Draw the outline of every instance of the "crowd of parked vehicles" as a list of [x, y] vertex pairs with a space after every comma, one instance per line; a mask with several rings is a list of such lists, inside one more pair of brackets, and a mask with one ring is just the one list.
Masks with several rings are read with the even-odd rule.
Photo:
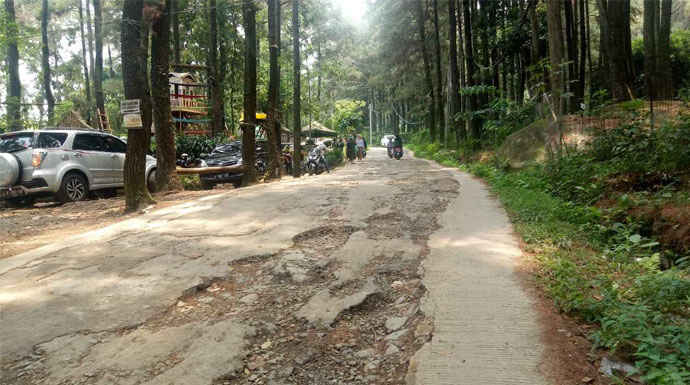
[[[20, 131], [0, 135], [0, 199], [12, 203], [29, 203], [39, 197], [52, 197], [60, 202], [72, 202], [84, 200], [94, 193], [113, 191], [124, 187], [123, 172], [127, 145], [124, 139], [102, 132], [80, 129], [47, 129], [39, 131]], [[181, 153], [176, 166], [184, 168], [200, 168], [215, 167], [230, 168], [243, 165], [241, 140], [216, 145], [210, 153], [197, 156]], [[308, 139], [303, 145], [305, 156], [301, 166], [303, 172], [311, 175], [330, 171], [326, 154], [335, 149], [342, 150], [341, 141], [328, 138], [318, 140]], [[231, 184], [238, 187], [242, 184], [243, 172], [234, 170], [226, 171], [215, 173], [200, 173], [199, 177], [202, 188], [211, 189], [220, 184]], [[348, 157], [362, 159], [366, 157], [367, 143], [361, 136], [353, 137], [346, 141]], [[399, 160], [402, 156], [402, 140], [397, 135], [385, 135], [381, 140], [382, 146], [387, 147], [389, 156]], [[258, 139], [256, 143], [256, 169], [258, 174], [264, 174], [268, 165], [266, 140]], [[291, 144], [282, 144], [281, 165], [285, 173], [292, 173], [293, 156]], [[150, 190], [154, 191], [157, 162], [153, 156], [148, 155], [146, 159], [146, 178]]]

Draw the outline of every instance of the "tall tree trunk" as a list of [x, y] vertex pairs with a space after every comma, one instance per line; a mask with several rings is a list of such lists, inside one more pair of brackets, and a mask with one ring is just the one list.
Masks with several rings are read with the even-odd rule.
[[178, 12], [178, 2], [181, 0], [170, 0], [169, 4], [172, 17], [172, 26], [173, 44], [174, 64], [181, 64], [181, 58], [180, 35], [180, 26]]
[[256, 171], [255, 167], [256, 159], [256, 155], [255, 132], [257, 123], [256, 118], [257, 94], [257, 63], [256, 58], [257, 54], [256, 49], [256, 7], [254, 3], [246, 0], [243, 4], [243, 26], [245, 33], [245, 60], [244, 83], [244, 120], [242, 123], [242, 144], [243, 162], [245, 169], [243, 180], [243, 185], [248, 185], [256, 182]]
[[[567, 48], [568, 70], [567, 75], [563, 77], [566, 87], [565, 91], [569, 94], [574, 93], [572, 89], [573, 82], [576, 78], [577, 58], [577, 43], [575, 31], [576, 18], [574, 12], [572, 0], [564, 0], [564, 9], [566, 28], [565, 28]], [[569, 97], [565, 99], [566, 107], [566, 111], [572, 112], [574, 104], [571, 98]]]
[[427, 90], [428, 120], [430, 136], [435, 138], [436, 124], [435, 118], [436, 114], [436, 107], [434, 90], [431, 70], [426, 42], [426, 36], [425, 27], [426, 17], [422, 3], [423, 0], [415, 0], [416, 6], [416, 19], [418, 28], [419, 42], [422, 53], [426, 84]]
[[559, 120], [564, 111], [564, 102], [562, 97], [563, 89], [563, 69], [562, 65], [563, 59], [563, 31], [561, 17], [561, 4], [562, 0], [548, 0], [547, 5], [547, 17], [549, 44], [551, 71], [552, 104], [554, 112]]
[[52, 92], [51, 83], [50, 55], [48, 37], [48, 23], [50, 16], [48, 4], [48, 0], [43, 0], [42, 4], [41, 21], [42, 45], [42, 76], [44, 92], [45, 97], [48, 109], [48, 122], [50, 126], [54, 121], [54, 112], [55, 100]]
[[661, 6], [659, 27], [657, 35], [657, 42], [656, 46], [657, 50], [657, 64], [656, 64], [658, 76], [658, 96], [667, 99], [674, 97], [674, 83], [672, 77], [670, 36], [671, 30], [672, 0], [662, 0]]
[[[481, 56], [482, 68], [480, 71], [481, 84], [486, 85], [491, 84], [491, 75], [489, 71], [490, 65], [489, 33], [490, 26], [489, 23], [489, 8], [492, 7], [487, 0], [480, 0], [480, 28], [479, 26], [481, 43]], [[487, 95], [483, 95], [481, 99], [485, 99]]]
[[90, 115], [91, 111], [90, 106], [92, 105], [91, 92], [90, 77], [89, 72], [89, 68], [90, 58], [87, 62], [87, 53], [86, 44], [87, 40], [86, 35], [84, 29], [85, 26], [83, 14], [83, 5], [82, 0], [78, 0], [79, 4], [80, 33], [82, 49], [82, 57], [85, 85], [87, 104], [89, 107], [87, 110], [87, 121], [90, 121]]
[[[94, 49], [94, 33], [92, 25], [91, 9], [91, 5], [89, 0], [85, 0], [86, 6], [86, 21], [87, 35], [88, 49], [89, 65], [91, 70], [92, 82], [95, 88], [95, 72]], [[94, 106], [90, 104], [89, 108], [91, 113]]]
[[[101, 0], [93, 0], [94, 12], [95, 42], [95, 56], [94, 79], [94, 87], [96, 103], [99, 115], [106, 113], [105, 108], [105, 104], [103, 88], [103, 42], [102, 19], [102, 13]], [[100, 129], [105, 129], [106, 127], [101, 126]]]
[[530, 65], [536, 65], [540, 61], [539, 53], [539, 28], [538, 30], [539, 20], [536, 11], [536, 6], [529, 7], [530, 31], [531, 44], [530, 51]]
[[593, 93], [593, 88], [592, 83], [593, 73], [592, 52], [591, 35], [590, 16], [589, 5], [589, 1], [584, 1], [585, 9], [586, 20], [587, 36], [587, 50], [588, 72], [589, 83], [588, 90], [589, 100], [591, 101]]
[[148, 140], [148, 130], [150, 126], [150, 117], [147, 117], [145, 101], [148, 97], [148, 86], [146, 73], [148, 53], [148, 32], [148, 25], [142, 20], [143, 0], [124, 0], [123, 5], [121, 47], [122, 57], [124, 92], [126, 99], [137, 99], [141, 101], [143, 112], [143, 129], [128, 129], [128, 138], [127, 151], [124, 169], [124, 179], [126, 206], [126, 212], [136, 211], [143, 205], [151, 203], [153, 200], [147, 188], [145, 171]]
[[321, 108], [322, 104], [321, 103], [322, 81], [322, 61], [321, 40], [320, 36], [317, 40], [317, 104], [318, 108], [317, 115], [317, 120], [321, 122]]
[[161, 16], [152, 24], [151, 74], [153, 109], [156, 130], [157, 158], [156, 186], [158, 191], [164, 191], [172, 189], [178, 189], [180, 185], [176, 173], [176, 159], [175, 132], [172, 120], [169, 85], [169, 72], [171, 51], [170, 42], [170, 28], [171, 12], [170, 3], [174, 0], [166, 0], [161, 6]]
[[[438, 109], [439, 124], [441, 128], [439, 131], [440, 135], [440, 142], [444, 144], [445, 138], [445, 132], [443, 128], [444, 122], [444, 110], [442, 106], [443, 97], [442, 96], [444, 82], [441, 69], [441, 60], [440, 33], [439, 19], [438, 4], [438, 0], [433, 0], [433, 3], [435, 36], [434, 40], [435, 44], [435, 63], [437, 83], [436, 93], [435, 97], [436, 97], [435, 103]], [[436, 136], [435, 132], [431, 132], [431, 138], [432, 142], [436, 140]]]
[[226, 129], [227, 124], [226, 119], [226, 94], [225, 90], [228, 71], [228, 60], [227, 39], [225, 34], [226, 28], [226, 21], [228, 18], [226, 11], [228, 6], [224, 4], [218, 9], [221, 11], [221, 15], [218, 20], [218, 28], [220, 32], [218, 37], [219, 57], [218, 61], [217, 82], [219, 99], [220, 115], [222, 119], [221, 130], [227, 136]]
[[19, 55], [17, 46], [18, 32], [16, 25], [14, 0], [5, 0], [5, 11], [7, 19], [7, 70], [8, 74], [7, 93], [7, 109], [8, 127], [10, 131], [18, 131], [22, 129], [23, 125], [21, 118], [21, 85], [19, 75]]
[[657, 51], [657, 36], [656, 38], [659, 5], [658, 0], [644, 0], [644, 7], [643, 31], [644, 41], [644, 63], [645, 77], [648, 95], [652, 100], [656, 99], [657, 79], [656, 59]]
[[[465, 36], [464, 40], [466, 49], [466, 54], [467, 86], [472, 87], [477, 84], [476, 73], [476, 65], [474, 57], [474, 44], [472, 28], [472, 16], [470, 2], [471, 0], [461, 0], [463, 4], [463, 13]], [[467, 112], [471, 113], [477, 110], [477, 96], [472, 93], [466, 97], [467, 107]], [[477, 138], [479, 137], [480, 123], [476, 118], [471, 118], [469, 121], [469, 127], [473, 135]]]
[[611, 93], [614, 100], [621, 101], [630, 99], [632, 96], [632, 86], [633, 80], [631, 51], [630, 46], [630, 7], [629, 0], [616, 0], [614, 1], [609, 1], [606, 9], [600, 9], [603, 13], [608, 34], [606, 34], [608, 42], [607, 47], [611, 85]]
[[223, 99], [218, 76], [218, 48], [217, 35], [218, 37], [217, 23], [216, 0], [209, 0], [208, 5], [209, 39], [209, 43], [207, 64], [209, 76], [208, 77], [208, 87], [210, 92], [212, 113], [211, 126], [212, 137], [223, 132], [222, 99]]
[[[608, 4], [608, 0], [596, 0], [596, 2], [599, 13], [598, 19], [600, 28], [599, 31], [600, 51], [599, 56], [599, 72], [601, 77], [606, 78], [608, 77], [610, 72], [609, 67], [609, 59], [610, 51], [608, 35], [609, 35], [609, 24], [606, 15]], [[610, 89], [611, 84], [610, 80], [606, 86]]]
[[299, 29], [300, 25], [299, 16], [299, 0], [293, 0], [292, 18], [293, 38], [293, 75], [294, 79], [293, 102], [293, 146], [294, 150], [293, 163], [293, 170], [295, 178], [301, 176], [301, 108], [300, 104], [301, 100], [301, 68], [300, 45], [300, 33]]
[[109, 67], [109, 74], [110, 78], [115, 78], [116, 76], [114, 65], [112, 57], [111, 49], [111, 45], [109, 43], [107, 46], [108, 51]]
[[269, 104], [267, 126], [267, 130], [269, 146], [268, 154], [269, 160], [269, 169], [267, 173], [267, 177], [280, 177], [281, 169], [280, 159], [281, 151], [278, 143], [280, 132], [280, 107], [279, 103], [280, 77], [279, 56], [280, 32], [277, 19], [280, 18], [280, 0], [268, 0], [268, 25], [270, 58], [269, 91]]
[[459, 112], [459, 72], [457, 58], [457, 19], [455, 5], [455, 1], [450, 0], [448, 4], [449, 32], [449, 40], [450, 44], [449, 49], [450, 83], [449, 94], [450, 92], [449, 117], [452, 125], [455, 129], [456, 137], [456, 144], [459, 149], [462, 141], [466, 139], [466, 133], [463, 125], [457, 124], [455, 115]]
[[491, 58], [492, 78], [491, 84], [497, 89], [500, 87], [499, 82], [499, 72], [500, 66], [496, 64], [498, 61], [498, 51], [496, 42], [497, 38], [497, 8], [496, 4], [492, 3], [489, 15], [489, 25], [491, 29], [491, 38], [495, 41], [491, 48], [490, 54]]
[[577, 85], [575, 98], [576, 100], [576, 107], [578, 108], [584, 101], [585, 84], [586, 74], [587, 45], [586, 24], [587, 15], [585, 5], [586, 1], [578, 1], [580, 21], [579, 33], [580, 53], [578, 84]]

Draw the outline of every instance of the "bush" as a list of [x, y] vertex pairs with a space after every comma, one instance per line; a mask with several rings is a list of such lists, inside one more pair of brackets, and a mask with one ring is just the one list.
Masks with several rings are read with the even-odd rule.
[[192, 158], [199, 158], [201, 154], [212, 152], [215, 147], [223, 143], [227, 143], [229, 139], [224, 137], [216, 137], [216, 138], [201, 136], [176, 136], [176, 151], [178, 160], [184, 152]]
[[671, 174], [684, 171], [690, 163], [690, 118], [686, 117], [677, 122], [671, 122], [654, 131], [636, 124], [621, 125], [612, 129], [595, 133], [590, 153], [594, 161], [607, 162], [613, 167], [614, 171], [628, 173], [667, 173]]
[[589, 205], [597, 201], [600, 197], [603, 191], [603, 185], [595, 180], [597, 173], [597, 168], [593, 160], [588, 154], [575, 152], [575, 153], [550, 159], [544, 164], [544, 178], [548, 185], [548, 191], [554, 195], [565, 200]]
[[329, 168], [335, 167], [339, 165], [343, 162], [344, 157], [343, 148], [341, 144], [340, 146], [336, 146], [333, 150], [326, 152], [325, 157], [328, 164]]

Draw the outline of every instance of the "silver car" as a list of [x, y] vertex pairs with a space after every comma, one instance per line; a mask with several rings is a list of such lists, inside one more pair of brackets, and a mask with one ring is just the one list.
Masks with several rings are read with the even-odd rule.
[[[37, 131], [20, 131], [0, 135], [0, 200], [14, 200], [37, 196], [53, 195], [61, 202], [79, 201], [86, 199], [91, 191], [121, 188], [124, 184], [123, 170], [125, 161], [126, 143], [115, 136], [95, 131], [53, 129]], [[150, 189], [155, 181], [156, 159], [147, 155], [146, 166], [146, 178]]]

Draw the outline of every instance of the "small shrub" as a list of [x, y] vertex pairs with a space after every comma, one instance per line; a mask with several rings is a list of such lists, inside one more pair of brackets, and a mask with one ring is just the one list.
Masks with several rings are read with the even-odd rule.
[[340, 146], [335, 148], [331, 151], [326, 152], [325, 156], [329, 167], [335, 167], [339, 165], [343, 162], [344, 156], [343, 150], [342, 146]]

